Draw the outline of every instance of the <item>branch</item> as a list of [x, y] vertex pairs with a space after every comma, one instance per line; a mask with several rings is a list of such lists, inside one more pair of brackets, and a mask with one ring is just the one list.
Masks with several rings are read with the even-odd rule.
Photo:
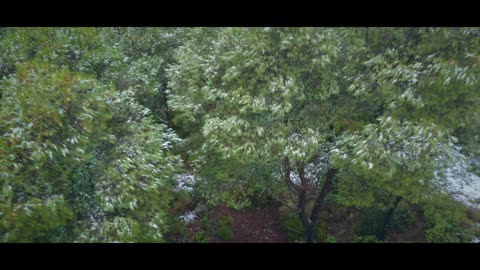
[[291, 231], [301, 235], [304, 236], [305, 235], [304, 232], [299, 231], [291, 228], [287, 226], [285, 226], [287, 229]]
[[294, 190], [289, 187], [287, 187], [287, 191], [289, 196], [293, 203], [294, 201], [295, 203], [295, 199], [292, 197], [294, 197], [292, 193], [293, 192], [295, 192], [295, 190]]
[[275, 199], [276, 201], [281, 203], [288, 208], [296, 212], [298, 212], [298, 209], [295, 207], [291, 205], [287, 202], [286, 202], [283, 200], [277, 197], [275, 197]]
[[330, 194], [333, 189], [333, 180], [338, 170], [334, 168], [330, 168], [327, 173], [325, 181], [319, 194], [318, 195], [314, 205], [314, 207], [311, 213], [310, 219], [315, 223], [318, 217], [320, 212], [320, 208], [324, 201], [326, 197]]
[[285, 181], [287, 186], [287, 190], [291, 200], [294, 202], [293, 196], [291, 193], [292, 191], [296, 192], [295, 185], [291, 180], [290, 177], [290, 170], [291, 172], [290, 162], [287, 156], [285, 159]]
[[310, 226], [311, 222], [307, 215], [306, 209], [307, 205], [307, 180], [305, 177], [305, 173], [304, 169], [303, 164], [299, 164], [297, 165], [297, 169], [300, 178], [301, 184], [298, 196], [298, 202], [299, 216], [304, 226]]

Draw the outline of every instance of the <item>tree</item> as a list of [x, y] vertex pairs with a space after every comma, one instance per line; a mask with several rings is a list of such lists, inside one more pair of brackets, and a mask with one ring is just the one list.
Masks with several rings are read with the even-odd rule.
[[[174, 94], [169, 104], [176, 113], [176, 120], [185, 122], [203, 137], [199, 139], [202, 151], [217, 151], [225, 159], [238, 159], [240, 164], [268, 160], [277, 162], [284, 182], [295, 205], [286, 204], [297, 211], [304, 228], [306, 241], [314, 242], [320, 209], [329, 194], [343, 182], [347, 185], [359, 178], [377, 188], [386, 190], [393, 204], [398, 204], [399, 197], [416, 203], [436, 190], [432, 182], [439, 145], [448, 145], [452, 130], [443, 123], [445, 106], [455, 106], [464, 101], [470, 105], [461, 110], [468, 115], [478, 115], [478, 106], [466, 100], [479, 97], [474, 90], [478, 85], [477, 72], [442, 64], [444, 58], [429, 54], [424, 45], [432, 38], [450, 34], [449, 30], [401, 29], [375, 29], [367, 42], [361, 29], [267, 28], [222, 28], [217, 34], [196, 42], [186, 42], [179, 50], [176, 64], [170, 70], [170, 86]], [[437, 87], [430, 91], [432, 85], [439, 86], [450, 75], [458, 84], [446, 104], [444, 94], [448, 88]], [[397, 45], [401, 38], [406, 38], [407, 42]], [[444, 97], [436, 101], [428, 96]], [[475, 35], [467, 31], [466, 36]]]
[[92, 208], [87, 221], [79, 239], [83, 241], [108, 242], [116, 241], [125, 242], [156, 242], [163, 241], [163, 236], [166, 230], [166, 215], [173, 185], [174, 176], [182, 165], [181, 159], [170, 151], [180, 140], [173, 131], [164, 125], [154, 124], [148, 110], [134, 101], [134, 92], [128, 91], [112, 93], [110, 104], [113, 111], [108, 126], [112, 127], [108, 135], [108, 139], [95, 150], [101, 173], [95, 177], [94, 193], [93, 197], [98, 204]]
[[171, 118], [167, 101], [168, 99], [166, 69], [168, 65], [172, 64], [174, 60], [173, 55], [177, 47], [181, 44], [183, 29], [171, 28], [115, 28], [113, 29], [103, 29], [100, 33], [103, 43], [107, 44], [122, 53], [124, 57], [121, 61], [122, 65], [115, 69], [109, 71], [103, 77], [107, 80], [113, 80], [118, 90], [125, 90], [131, 87], [135, 94], [136, 100], [142, 105], [150, 109], [155, 120], [161, 123], [171, 126], [170, 119]]
[[[236, 158], [248, 163], [263, 160], [275, 161], [281, 167], [283, 181], [296, 202], [295, 208], [298, 212], [305, 229], [307, 241], [315, 241], [315, 228], [320, 207], [333, 187], [333, 180], [337, 171], [330, 166], [328, 154], [334, 143], [334, 135], [333, 124], [335, 115], [330, 98], [338, 94], [340, 87], [334, 66], [348, 59], [348, 48], [343, 48], [347, 54], [340, 56], [337, 46], [339, 42], [350, 37], [345, 31], [335, 31], [331, 29], [245, 29], [229, 28], [220, 30], [217, 38], [209, 41], [206, 47], [191, 43], [180, 48], [177, 60], [179, 64], [172, 67], [170, 71], [172, 89], [175, 93], [171, 100], [170, 107], [177, 112], [177, 117], [191, 120], [193, 126], [200, 126], [204, 139], [203, 148], [218, 151], [225, 159]], [[314, 195], [315, 205], [309, 214], [308, 202]]]
[[106, 116], [98, 113], [102, 111], [101, 95], [96, 95], [101, 88], [89, 78], [73, 74], [66, 70], [48, 64], [36, 63], [28, 63], [17, 66], [16, 75], [2, 82], [3, 95], [0, 115], [3, 120], [1, 124], [2, 139], [0, 143], [1, 158], [2, 210], [3, 214], [1, 232], [4, 241], [48, 241], [50, 233], [61, 226], [65, 226], [72, 220], [72, 210], [67, 200], [69, 176], [73, 168], [87, 156], [85, 150], [94, 145], [101, 135]]
[[116, 89], [113, 74], [124, 69], [123, 53], [114, 47], [101, 47], [108, 35], [91, 28], [79, 29], [75, 28], [63, 29], [42, 28], [38, 29], [10, 29], [0, 45], [5, 48], [18, 41], [25, 50], [12, 53], [15, 58], [7, 54], [1, 56], [12, 64], [1, 83], [3, 94], [0, 103], [2, 120], [0, 131], [4, 139], [0, 143], [0, 169], [3, 194], [1, 200], [3, 220], [0, 229], [3, 241], [41, 242], [58, 241], [149, 241], [163, 241], [163, 235], [166, 229], [165, 221], [174, 175], [181, 166], [181, 161], [172, 151], [173, 146], [180, 141], [170, 128], [153, 122], [150, 110], [139, 104], [132, 89]]
[[421, 207], [425, 217], [427, 239], [434, 242], [465, 242], [472, 238], [471, 222], [463, 207], [444, 194], [439, 185], [449, 169], [462, 161], [471, 173], [479, 172], [480, 148], [478, 133], [480, 121], [479, 66], [480, 32], [475, 28], [266, 28], [2, 28], [0, 32], [0, 241], [35, 242], [96, 241], [105, 242], [161, 242], [167, 230], [166, 219], [177, 173], [195, 173], [194, 194], [209, 205], [224, 203], [237, 209], [274, 198], [297, 213], [307, 242], [315, 242], [321, 209], [330, 201], [358, 207], [384, 208], [383, 238], [387, 233], [396, 208], [403, 202]]
[[[380, 117], [378, 124], [365, 126], [363, 130], [344, 137], [344, 149], [338, 153], [337, 166], [342, 167], [344, 197], [355, 205], [374, 203], [379, 189], [391, 199], [384, 204], [389, 208], [384, 225], [384, 235], [394, 211], [399, 201], [404, 200], [412, 204], [431, 205], [433, 198], [441, 195], [434, 177], [442, 167], [451, 166], [456, 146], [469, 144], [469, 151], [474, 157], [476, 146], [471, 143], [473, 133], [464, 132], [478, 127], [478, 90], [478, 66], [471, 60], [478, 48], [478, 32], [468, 29], [371, 29], [370, 36], [369, 60], [364, 62], [368, 68], [361, 74], [355, 78], [349, 89], [359, 98], [366, 98], [372, 101], [384, 116]], [[455, 35], [460, 42], [447, 42]], [[459, 233], [451, 231], [452, 236]], [[462, 42], [470, 40], [468, 45]]]

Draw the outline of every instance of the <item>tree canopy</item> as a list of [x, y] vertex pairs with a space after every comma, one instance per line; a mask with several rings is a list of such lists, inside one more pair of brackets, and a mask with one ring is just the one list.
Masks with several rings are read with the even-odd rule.
[[172, 228], [172, 210], [181, 196], [177, 188], [180, 175], [194, 175], [192, 194], [197, 203], [213, 207], [223, 203], [238, 210], [262, 202], [280, 201], [298, 217], [305, 242], [317, 242], [319, 224], [327, 222], [321, 211], [334, 205], [364, 209], [374, 207], [387, 211], [382, 225], [385, 235], [400, 205], [420, 206], [425, 220], [425, 235], [430, 242], [469, 242], [473, 237], [473, 219], [467, 216], [467, 211], [440, 188], [441, 182], [452, 180], [443, 171], [456, 165], [460, 154], [468, 163], [468, 170], [475, 175], [479, 173], [480, 73], [478, 63], [480, 48], [480, 32], [475, 28], [324, 28], [320, 27], [180, 28], [4, 28], [0, 41], [0, 240], [6, 242], [163, 242]]

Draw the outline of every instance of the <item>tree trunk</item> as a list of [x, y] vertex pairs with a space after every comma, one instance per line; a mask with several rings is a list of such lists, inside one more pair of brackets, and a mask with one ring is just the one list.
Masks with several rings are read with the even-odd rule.
[[298, 199], [299, 217], [305, 230], [305, 241], [308, 243], [315, 243], [317, 240], [317, 223], [321, 208], [325, 199], [332, 190], [333, 188], [333, 179], [337, 171], [336, 169], [330, 169], [327, 173], [325, 181], [315, 201], [315, 203], [309, 218], [307, 211], [307, 192], [308, 188], [303, 165], [298, 165], [298, 171], [301, 182], [301, 186], [299, 190], [299, 201]]
[[330, 194], [333, 189], [333, 179], [337, 173], [337, 169], [332, 168], [327, 172], [325, 182], [319, 194], [316, 199], [311, 215], [311, 220], [316, 222], [322, 205], [326, 197]]
[[316, 198], [314, 206], [309, 216], [307, 209], [308, 195], [308, 180], [305, 175], [305, 171], [304, 164], [300, 163], [297, 164], [297, 171], [301, 182], [298, 184], [293, 183], [290, 176], [291, 168], [290, 160], [285, 157], [284, 164], [284, 176], [290, 198], [294, 201], [293, 192], [296, 196], [296, 209], [304, 230], [304, 238], [307, 243], [315, 243], [317, 239], [317, 223], [321, 207], [326, 198], [333, 188], [333, 179], [337, 172], [337, 170], [332, 168], [327, 173], [325, 181], [321, 189]]
[[316, 243], [317, 239], [316, 234], [317, 236], [317, 231], [316, 224], [315, 224], [312, 223], [305, 227], [304, 226], [305, 234], [305, 241], [308, 243]]
[[300, 181], [300, 186], [298, 189], [298, 203], [299, 217], [301, 221], [304, 228], [305, 234], [305, 240], [309, 243], [314, 242], [314, 239], [312, 239], [315, 229], [311, 221], [308, 217], [307, 211], [306, 206], [307, 208], [307, 180], [305, 176], [304, 167], [302, 164], [297, 164], [297, 170], [299, 175]]
[[401, 202], [402, 198], [402, 197], [398, 196], [395, 200], [393, 207], [388, 210], [384, 223], [382, 232], [381, 239], [382, 241], [386, 239], [385, 238], [388, 232], [393, 215], [399, 203]]

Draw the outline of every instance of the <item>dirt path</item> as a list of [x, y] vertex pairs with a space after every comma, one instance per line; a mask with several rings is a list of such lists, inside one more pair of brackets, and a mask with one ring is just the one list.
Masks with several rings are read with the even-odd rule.
[[280, 222], [280, 216], [278, 210], [279, 205], [271, 205], [263, 207], [255, 207], [243, 209], [238, 211], [222, 205], [211, 210], [210, 215], [210, 219], [212, 224], [222, 216], [230, 216], [232, 219], [231, 227], [233, 234], [233, 240], [229, 241], [225, 241], [215, 237], [210, 241], [215, 243], [224, 242], [249, 243], [284, 243], [288, 242], [288, 237], [286, 232], [282, 228]]

